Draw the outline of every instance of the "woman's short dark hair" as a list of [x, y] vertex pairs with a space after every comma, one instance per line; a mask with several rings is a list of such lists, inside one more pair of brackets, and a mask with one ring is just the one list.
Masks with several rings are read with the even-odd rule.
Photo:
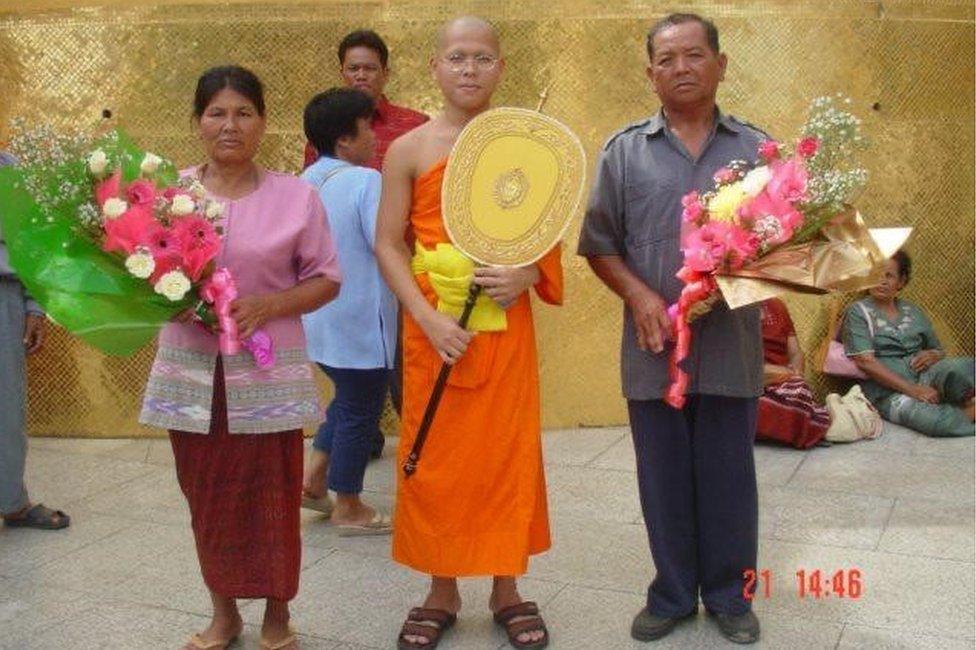
[[366, 47], [376, 52], [380, 59], [381, 64], [384, 69], [388, 66], [388, 62], [389, 54], [387, 46], [383, 40], [375, 31], [364, 29], [354, 31], [348, 34], [343, 38], [338, 47], [338, 58], [341, 66], [344, 62], [344, 58], [347, 50], [356, 47]]
[[375, 111], [373, 99], [361, 91], [344, 87], [330, 89], [313, 97], [304, 109], [304, 131], [308, 140], [320, 154], [334, 156], [338, 140], [344, 136], [356, 137], [358, 130], [357, 118], [371, 119]]
[[692, 22], [697, 22], [704, 28], [708, 45], [715, 55], [720, 53], [718, 29], [712, 21], [694, 13], [673, 13], [666, 16], [653, 25], [648, 32], [646, 40], [646, 47], [649, 59], [653, 59], [654, 47], [653, 41], [657, 34], [666, 29], [676, 25]]
[[229, 88], [242, 95], [252, 102], [259, 115], [263, 117], [265, 112], [263, 85], [257, 76], [249, 70], [240, 66], [232, 65], [212, 67], [202, 74], [198, 80], [194, 100], [193, 115], [199, 119], [213, 99], [222, 89]]
[[911, 277], [912, 265], [912, 261], [909, 255], [903, 250], [899, 250], [890, 257], [897, 264], [899, 278], [903, 280], [903, 282], [907, 284]]

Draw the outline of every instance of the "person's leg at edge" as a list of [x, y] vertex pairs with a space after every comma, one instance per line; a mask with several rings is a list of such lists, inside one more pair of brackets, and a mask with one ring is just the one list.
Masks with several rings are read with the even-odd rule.
[[336, 506], [332, 516], [333, 523], [341, 525], [364, 525], [370, 523], [376, 514], [376, 510], [362, 501], [363, 480], [370, 453], [371, 435], [381, 415], [389, 380], [389, 371], [384, 368], [370, 369], [332, 369], [332, 375], [336, 384], [335, 415], [335, 428], [332, 442], [331, 465], [328, 478], [328, 487], [336, 493]]
[[[268, 598], [266, 602], [266, 606], [262, 625], [261, 636], [264, 641], [273, 646], [281, 642], [293, 634], [289, 625], [290, 617], [289, 607], [287, 601]], [[297, 641], [286, 645], [280, 650], [293, 650], [298, 647]]]
[[[320, 425], [313, 439], [312, 450], [304, 472], [303, 485], [303, 494], [314, 499], [321, 498], [327, 494], [327, 488], [326, 481], [332, 448], [336, 419], [335, 406], [338, 395], [335, 395], [326, 410], [324, 421]], [[330, 368], [322, 364], [317, 364], [335, 385], [335, 378], [331, 375], [334, 371]]]
[[[217, 642], [227, 642], [240, 635], [243, 629], [243, 623], [234, 598], [226, 597], [210, 591], [213, 608], [212, 620], [209, 627], [197, 635], [204, 645]], [[187, 650], [193, 650], [198, 647], [190, 643], [183, 647]]]

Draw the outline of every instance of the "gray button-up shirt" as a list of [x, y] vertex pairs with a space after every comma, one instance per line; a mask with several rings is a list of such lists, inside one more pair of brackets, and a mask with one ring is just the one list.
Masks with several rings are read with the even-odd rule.
[[[713, 173], [733, 160], [756, 161], [758, 144], [767, 137], [763, 132], [716, 110], [715, 125], [700, 156], [695, 160], [668, 127], [663, 113], [627, 127], [610, 138], [600, 157], [577, 251], [582, 256], [617, 255], [644, 282], [670, 304], [677, 301], [684, 283], [675, 276], [684, 261], [680, 248], [682, 197], [692, 190], [713, 190]], [[762, 363], [760, 311], [757, 305], [731, 310], [721, 302], [706, 315], [692, 322], [693, 340], [690, 353], [683, 365], [690, 379], [688, 392], [736, 397], [755, 397], [762, 393]], [[624, 397], [633, 400], [662, 399], [669, 383], [668, 364], [671, 344], [659, 355], [638, 349], [634, 317], [625, 304], [621, 354], [621, 368]]]
[[[2, 227], [0, 227], [0, 278], [16, 280], [15, 272], [9, 262], [7, 250], [3, 238]], [[29, 313], [44, 314], [40, 306], [24, 291], [24, 301], [25, 311]], [[16, 159], [6, 152], [0, 151], [0, 166], [12, 165], [16, 164]], [[0, 209], [4, 209], [1, 205]]]

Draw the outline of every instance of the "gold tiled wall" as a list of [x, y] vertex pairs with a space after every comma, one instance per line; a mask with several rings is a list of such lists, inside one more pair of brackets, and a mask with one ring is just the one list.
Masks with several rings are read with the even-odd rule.
[[[795, 134], [811, 97], [841, 91], [851, 96], [872, 143], [866, 162], [872, 180], [858, 207], [876, 225], [912, 224], [918, 229], [908, 248], [916, 260], [916, 276], [905, 294], [926, 306], [950, 351], [973, 353], [974, 149], [974, 10], [972, 2], [949, 0], [866, 2], [852, 0], [703, 2], [679, 5], [651, 0], [425, 2], [417, 0], [375, 2], [239, 3], [110, 1], [97, 8], [79, 9], [66, 0], [0, 1], [0, 119], [16, 115], [63, 124], [95, 124], [106, 107], [139, 142], [188, 166], [201, 156], [188, 116], [196, 76], [211, 65], [234, 61], [254, 69], [266, 83], [271, 124], [260, 157], [269, 167], [298, 172], [302, 155], [301, 110], [310, 95], [337, 82], [335, 48], [343, 33], [365, 25], [381, 32], [391, 46], [394, 75], [387, 91], [393, 100], [433, 113], [439, 100], [427, 68], [435, 30], [442, 20], [462, 12], [485, 14], [499, 25], [509, 66], [496, 103], [532, 107], [542, 87], [551, 86], [547, 111], [570, 125], [584, 141], [591, 168], [606, 137], [620, 126], [648, 115], [657, 106], [644, 77], [643, 38], [649, 23], [674, 8], [697, 10], [716, 19], [731, 64], [719, 100], [726, 110], [781, 136]], [[542, 369], [544, 426], [551, 427], [621, 423], [626, 419], [618, 379], [620, 307], [574, 254], [579, 214], [563, 255], [567, 273], [566, 306], [537, 309]], [[30, 361], [30, 430], [39, 435], [153, 435], [134, 421], [152, 352], [147, 349], [130, 359], [106, 358], [55, 330], [47, 349]], [[823, 334], [826, 299], [804, 297], [789, 300], [804, 345], [810, 351]], [[819, 391], [829, 386], [813, 376]]]

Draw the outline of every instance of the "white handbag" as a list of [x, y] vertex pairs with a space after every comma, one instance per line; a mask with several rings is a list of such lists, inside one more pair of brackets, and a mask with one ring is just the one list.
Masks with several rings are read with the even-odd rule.
[[859, 385], [854, 385], [844, 396], [834, 393], [829, 394], [826, 399], [826, 405], [831, 417], [831, 424], [825, 435], [826, 440], [833, 442], [852, 442], [864, 439], [873, 439], [879, 437], [883, 428], [883, 421], [877, 410], [863, 394]]

